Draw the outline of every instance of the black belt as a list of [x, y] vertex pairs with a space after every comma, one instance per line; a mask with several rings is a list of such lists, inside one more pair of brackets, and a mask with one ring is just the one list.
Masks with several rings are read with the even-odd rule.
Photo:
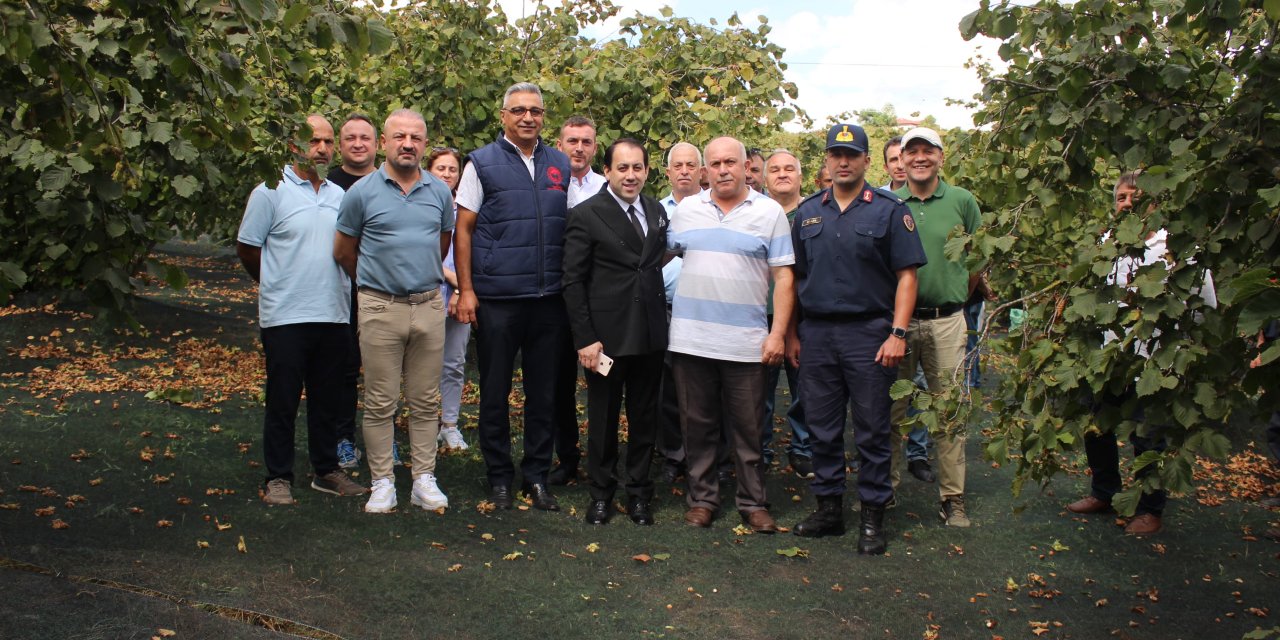
[[937, 307], [917, 307], [913, 312], [912, 317], [919, 320], [929, 320], [941, 318], [953, 315], [963, 309], [964, 305], [962, 302], [949, 305], [945, 305]]
[[413, 293], [403, 296], [399, 296], [368, 287], [360, 286], [359, 291], [385, 300], [389, 302], [414, 305], [423, 303], [438, 297], [440, 293], [439, 288], [419, 293]]

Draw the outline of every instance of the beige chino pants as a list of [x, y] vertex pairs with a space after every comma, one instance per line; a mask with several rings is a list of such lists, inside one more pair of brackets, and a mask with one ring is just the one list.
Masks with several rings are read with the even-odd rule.
[[362, 430], [372, 478], [393, 478], [392, 444], [394, 439], [394, 421], [403, 382], [405, 403], [409, 412], [409, 431], [411, 447], [412, 474], [415, 479], [425, 473], [434, 473], [440, 412], [440, 386], [445, 332], [445, 313], [442, 296], [438, 295], [420, 304], [391, 302], [380, 296], [362, 291], [358, 293], [359, 338], [364, 376], [364, 414]]
[[[899, 363], [899, 379], [913, 380], [919, 363], [923, 369], [930, 392], [938, 393], [955, 385], [955, 369], [964, 358], [967, 338], [967, 329], [962, 310], [950, 316], [927, 320], [912, 320], [909, 325], [908, 342], [910, 353]], [[965, 435], [951, 436], [931, 433], [935, 447], [940, 498], [944, 500], [952, 496], [963, 496], [965, 481]], [[903, 452], [903, 438], [896, 428], [906, 417], [909, 399], [903, 399], [894, 403], [891, 413], [891, 422], [896, 427], [891, 441], [892, 445], [891, 482], [896, 491], [905, 463]], [[964, 382], [965, 371], [960, 371], [958, 380]]]

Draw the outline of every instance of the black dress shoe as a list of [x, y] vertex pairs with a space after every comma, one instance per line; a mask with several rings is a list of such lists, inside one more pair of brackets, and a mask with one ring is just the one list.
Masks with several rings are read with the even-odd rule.
[[928, 483], [932, 483], [936, 481], [936, 474], [931, 467], [928, 461], [918, 459], [909, 461], [908, 466], [908, 470], [914, 477], [923, 482]]
[[628, 516], [635, 524], [644, 526], [653, 525], [654, 521], [649, 500], [641, 498], [632, 498], [628, 500], [627, 507]]
[[497, 509], [511, 510], [513, 504], [511, 492], [510, 488], [506, 486], [498, 486], [496, 485], [491, 487], [490, 500]]
[[717, 474], [718, 482], [724, 484], [731, 484], [734, 480], [734, 471], [730, 466], [719, 470]]
[[664, 483], [671, 484], [675, 484], [685, 473], [681, 466], [677, 464], [667, 463], [663, 465], [662, 474], [662, 479]]
[[527, 484], [523, 486], [522, 493], [531, 499], [533, 507], [540, 510], [549, 511], [559, 511], [560, 509], [557, 499], [550, 493], [544, 484]]
[[612, 509], [611, 502], [607, 500], [592, 500], [586, 512], [585, 521], [589, 524], [598, 525], [603, 524], [607, 524], [612, 514]]
[[548, 474], [547, 479], [547, 484], [554, 486], [562, 486], [566, 485], [571, 481], [576, 481], [577, 477], [577, 464], [568, 465], [561, 463], [557, 463]]

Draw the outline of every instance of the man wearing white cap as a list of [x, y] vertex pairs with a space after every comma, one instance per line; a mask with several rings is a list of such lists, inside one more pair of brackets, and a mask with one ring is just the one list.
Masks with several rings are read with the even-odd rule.
[[[902, 378], [911, 380], [918, 362], [922, 365], [930, 392], [943, 393], [955, 384], [955, 371], [965, 355], [967, 330], [962, 308], [979, 280], [978, 274], [967, 272], [963, 258], [957, 261], [948, 260], [944, 252], [947, 238], [956, 227], [969, 234], [976, 232], [981, 222], [981, 214], [974, 196], [964, 189], [947, 184], [938, 176], [944, 160], [943, 144], [937, 131], [919, 126], [902, 135], [901, 158], [907, 172], [907, 184], [895, 192], [910, 207], [929, 263], [918, 269], [918, 291], [915, 308], [908, 332], [909, 352], [898, 368]], [[971, 525], [964, 506], [965, 459], [963, 435], [939, 434], [936, 439], [937, 471], [941, 501], [939, 515], [948, 526], [965, 527]], [[901, 438], [892, 438], [894, 448], [892, 477], [895, 488], [901, 475]], [[900, 424], [906, 413], [908, 401], [904, 399], [894, 404], [893, 423]]]

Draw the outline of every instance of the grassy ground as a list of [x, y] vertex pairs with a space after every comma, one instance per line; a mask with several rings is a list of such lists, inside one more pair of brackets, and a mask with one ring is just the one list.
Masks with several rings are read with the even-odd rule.
[[[148, 638], [172, 629], [178, 638], [251, 638], [287, 635], [356, 638], [450, 637], [891, 638], [1238, 638], [1257, 627], [1271, 628], [1280, 614], [1280, 546], [1257, 535], [1275, 515], [1230, 497], [1215, 507], [1185, 497], [1171, 502], [1164, 533], [1148, 540], [1125, 537], [1111, 517], [1069, 518], [1060, 506], [1086, 489], [1082, 475], [1059, 479], [1050, 491], [1010, 497], [1010, 473], [980, 460], [976, 438], [969, 444], [969, 503], [976, 525], [968, 530], [945, 529], [936, 520], [936, 488], [906, 478], [890, 518], [890, 554], [882, 559], [857, 557], [854, 535], [816, 541], [787, 536], [742, 535], [731, 510], [706, 531], [682, 525], [683, 501], [670, 486], [660, 485], [656, 527], [640, 528], [621, 517], [606, 527], [589, 527], [580, 518], [588, 498], [583, 485], [558, 491], [565, 512], [483, 513], [476, 508], [485, 497], [483, 464], [477, 451], [441, 457], [437, 471], [452, 506], [443, 515], [407, 508], [409, 469], [397, 470], [402, 509], [385, 517], [362, 514], [362, 500], [332, 498], [298, 486], [296, 508], [267, 508], [260, 503], [260, 370], [252, 294], [229, 254], [175, 246], [166, 259], [186, 266], [193, 285], [181, 294], [150, 287], [139, 312], [147, 334], [104, 338], [75, 306], [34, 295], [0, 311], [0, 385], [0, 638]], [[803, 482], [777, 468], [767, 478], [779, 523], [791, 526], [814, 507]], [[300, 477], [305, 470], [305, 448], [299, 447]]]

